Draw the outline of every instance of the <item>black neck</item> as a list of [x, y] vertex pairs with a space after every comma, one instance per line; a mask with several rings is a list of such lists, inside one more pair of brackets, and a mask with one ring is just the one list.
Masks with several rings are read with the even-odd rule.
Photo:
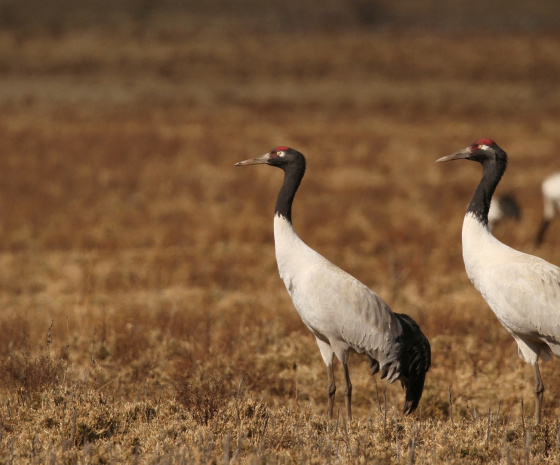
[[507, 161], [499, 160], [483, 161], [483, 172], [481, 180], [473, 196], [467, 209], [467, 213], [474, 214], [478, 221], [484, 225], [488, 225], [488, 214], [492, 197], [498, 184], [506, 169]]
[[294, 160], [288, 165], [282, 167], [285, 173], [283, 183], [278, 195], [275, 210], [275, 215], [280, 215], [292, 224], [292, 204], [297, 190], [304, 175], [306, 166], [305, 161], [303, 157]]

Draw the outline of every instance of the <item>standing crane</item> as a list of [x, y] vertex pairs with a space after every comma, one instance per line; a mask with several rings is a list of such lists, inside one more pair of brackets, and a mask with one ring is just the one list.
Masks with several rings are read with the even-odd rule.
[[277, 198], [274, 217], [274, 233], [276, 257], [280, 275], [299, 315], [304, 323], [314, 335], [327, 369], [328, 418], [332, 418], [336, 387], [333, 372], [333, 363], [335, 354], [343, 366], [345, 377], [345, 395], [347, 418], [351, 418], [351, 400], [352, 388], [348, 367], [349, 352], [365, 353], [369, 358], [372, 375], [380, 371], [389, 382], [399, 379], [406, 392], [403, 413], [408, 414], [415, 410], [421, 398], [426, 374], [431, 364], [431, 352], [429, 342], [413, 319], [406, 315], [394, 313], [380, 296], [349, 274], [340, 269], [304, 243], [297, 235], [292, 224], [292, 205], [296, 192], [305, 173], [306, 162], [302, 153], [288, 147], [279, 146], [264, 155], [237, 163], [236, 166], [265, 164], [282, 169], [284, 173], [284, 180]]
[[533, 366], [535, 385], [535, 422], [540, 423], [544, 387], [538, 365], [539, 356], [545, 361], [550, 360], [552, 355], [560, 359], [560, 268], [534, 256], [517, 251], [498, 241], [491, 233], [488, 226], [488, 214], [491, 198], [507, 166], [507, 154], [492, 139], [480, 139], [459, 152], [440, 158], [438, 162], [462, 159], [477, 161], [483, 165], [482, 178], [471, 200], [464, 218], [462, 233], [463, 257], [467, 274], [474, 286], [488, 303], [498, 319], [516, 341], [520, 358]]
[[544, 179], [541, 187], [542, 189], [543, 199], [544, 205], [543, 218], [535, 240], [535, 245], [538, 246], [543, 242], [545, 233], [555, 216], [560, 213], [560, 171]]

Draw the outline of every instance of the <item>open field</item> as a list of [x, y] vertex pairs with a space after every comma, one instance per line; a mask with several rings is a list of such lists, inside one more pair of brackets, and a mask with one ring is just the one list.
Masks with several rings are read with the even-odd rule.
[[[536, 251], [532, 244], [542, 213], [540, 181], [560, 166], [560, 36], [549, 34], [458, 35], [344, 30], [282, 33], [273, 29], [253, 34], [225, 29], [153, 30], [148, 33], [127, 27], [99, 29], [0, 30], [0, 333], [0, 462], [5, 463], [398, 463], [559, 463], [560, 361], [540, 365], [546, 389], [543, 425], [533, 426], [532, 370], [518, 358], [516, 345], [466, 278], [461, 255], [461, 227], [464, 210], [480, 177], [480, 167], [466, 163], [435, 165], [435, 160], [482, 137], [493, 137], [510, 155], [510, 165], [497, 193], [514, 192], [522, 206], [522, 220], [500, 224], [494, 234], [506, 243], [560, 265], [560, 219], [550, 227], [545, 244]], [[404, 398], [401, 388], [370, 376], [364, 358], [351, 357], [354, 419], [326, 421], [326, 371], [314, 340], [294, 310], [276, 269], [271, 216], [282, 173], [265, 167], [233, 168], [235, 162], [264, 153], [277, 145], [293, 146], [307, 155], [308, 171], [294, 203], [294, 225], [303, 241], [380, 293], [395, 311], [411, 314], [432, 344], [432, 362], [419, 410], [406, 419], [399, 414]], [[340, 388], [336, 406], [344, 405]]]

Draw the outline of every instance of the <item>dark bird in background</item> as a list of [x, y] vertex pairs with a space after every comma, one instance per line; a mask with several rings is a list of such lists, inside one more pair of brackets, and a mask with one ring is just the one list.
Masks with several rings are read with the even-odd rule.
[[560, 171], [550, 176], [544, 180], [541, 186], [543, 197], [544, 208], [543, 213], [543, 218], [535, 239], [535, 245], [538, 246], [542, 244], [546, 232], [551, 222], [560, 212]]
[[492, 199], [488, 215], [488, 221], [490, 230], [492, 230], [497, 224], [506, 219], [509, 218], [519, 221], [521, 217], [521, 210], [515, 197], [511, 194], [507, 194]]

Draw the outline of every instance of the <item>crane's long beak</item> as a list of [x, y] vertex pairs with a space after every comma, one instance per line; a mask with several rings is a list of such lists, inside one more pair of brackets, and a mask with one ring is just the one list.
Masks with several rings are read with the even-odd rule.
[[258, 164], [266, 164], [270, 158], [270, 154], [266, 152], [266, 154], [250, 159], [239, 162], [234, 165], [235, 166], [240, 166]]
[[463, 149], [458, 152], [440, 158], [435, 161], [438, 162], [442, 162], [460, 159], [464, 159], [469, 158], [471, 151], [470, 152], [470, 147], [466, 147], [468, 148]]

